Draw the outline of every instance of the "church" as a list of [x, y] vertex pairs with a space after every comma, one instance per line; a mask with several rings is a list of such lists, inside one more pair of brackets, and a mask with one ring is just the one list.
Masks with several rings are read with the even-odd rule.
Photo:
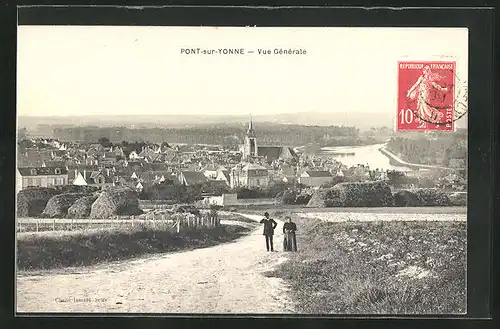
[[243, 146], [242, 147], [242, 161], [249, 161], [255, 158], [263, 158], [269, 163], [279, 159], [284, 160], [298, 159], [298, 156], [292, 148], [285, 146], [262, 146], [258, 145], [257, 141], [257, 137], [254, 128], [252, 119], [250, 119]]

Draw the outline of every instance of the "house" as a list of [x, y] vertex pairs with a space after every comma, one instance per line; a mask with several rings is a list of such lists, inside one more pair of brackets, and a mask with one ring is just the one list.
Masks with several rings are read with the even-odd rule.
[[216, 179], [216, 178], [218, 174], [218, 169], [213, 166], [206, 166], [202, 171], [205, 176], [209, 179]]
[[144, 183], [153, 184], [157, 184], [162, 183], [171, 185], [171, 184], [175, 185], [179, 185], [181, 184], [178, 178], [167, 171], [145, 171], [147, 172], [138, 173], [134, 172], [130, 178], [140, 181]]
[[294, 176], [284, 176], [282, 179], [283, 182], [288, 183], [293, 183], [297, 182], [297, 178]]
[[128, 180], [126, 177], [119, 175], [115, 175], [112, 180], [113, 180], [113, 186], [132, 186], [132, 188], [135, 184], [135, 183], [132, 179], [128, 178]]
[[66, 151], [62, 150], [55, 150], [51, 151], [51, 158], [52, 160], [59, 159], [64, 158], [62, 157], [66, 156]]
[[191, 171], [181, 171], [178, 178], [179, 178], [180, 183], [184, 185], [189, 186], [197, 184], [202, 184], [208, 182], [208, 180], [205, 175], [201, 172]]
[[64, 168], [68, 169], [66, 163], [66, 161], [60, 161], [48, 160], [44, 160], [42, 164], [42, 167], [55, 167]]
[[120, 157], [124, 158], [125, 156], [125, 154], [122, 148], [118, 146], [114, 147], [112, 147], [109, 152], [112, 153], [116, 157]]
[[216, 180], [220, 181], [224, 181], [225, 182], [227, 186], [229, 186], [231, 185], [230, 180], [230, 171], [228, 170], [218, 170], [217, 175], [215, 179]]
[[103, 157], [99, 159], [99, 165], [106, 167], [112, 167], [116, 164], [117, 160], [116, 157]]
[[332, 174], [328, 171], [321, 171], [305, 170], [299, 177], [299, 183], [308, 186], [320, 186], [324, 184], [329, 183], [333, 180], [333, 178]]
[[18, 153], [17, 162], [17, 167], [41, 167], [44, 161], [52, 161], [51, 151], [40, 151], [36, 149], [26, 149], [27, 151]]
[[91, 144], [89, 148], [89, 152], [94, 153], [101, 153], [105, 151], [105, 148], [100, 144]]
[[140, 158], [139, 154], [135, 151], [131, 151], [129, 155], [129, 160], [135, 160], [140, 159]]
[[113, 177], [110, 171], [104, 172], [100, 170], [96, 171], [90, 171], [84, 170], [78, 173], [73, 181], [72, 185], [88, 186], [86, 185], [92, 186], [96, 186], [102, 188], [114, 185]]
[[232, 167], [230, 180], [231, 184], [231, 188], [241, 187], [245, 187], [250, 189], [257, 188], [266, 188], [269, 184], [270, 181], [269, 176], [268, 169], [258, 164], [249, 163], [247, 164], [240, 164], [233, 168]]
[[37, 187], [47, 187], [61, 185], [68, 185], [68, 172], [66, 168], [52, 167], [19, 167], [16, 172], [16, 193], [25, 188], [30, 186]]

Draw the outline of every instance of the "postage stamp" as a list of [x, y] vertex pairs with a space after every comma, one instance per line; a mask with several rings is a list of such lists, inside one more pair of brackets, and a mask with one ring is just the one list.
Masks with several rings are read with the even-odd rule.
[[457, 95], [463, 93], [456, 90], [456, 63], [453, 61], [423, 61], [419, 62], [407, 61], [398, 63], [398, 103], [396, 131], [426, 131], [430, 130], [449, 131], [454, 131], [456, 120], [461, 117], [461, 114], [456, 112]]

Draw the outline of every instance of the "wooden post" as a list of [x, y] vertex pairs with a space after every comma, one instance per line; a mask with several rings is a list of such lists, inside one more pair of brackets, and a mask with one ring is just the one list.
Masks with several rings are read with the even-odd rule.
[[55, 219], [53, 219], [52, 226], [53, 232], [55, 229]]
[[153, 216], [153, 227], [156, 231], [156, 219], [154, 213]]
[[177, 222], [177, 233], [180, 233], [180, 220], [178, 217]]
[[37, 218], [36, 221], [36, 232], [39, 232], [39, 218]]
[[135, 216], [133, 215], [131, 216], [132, 222], [132, 227], [136, 226], [135, 225]]

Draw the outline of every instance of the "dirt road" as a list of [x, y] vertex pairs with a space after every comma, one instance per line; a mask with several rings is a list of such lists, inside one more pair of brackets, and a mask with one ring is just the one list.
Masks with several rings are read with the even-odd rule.
[[[49, 271], [40, 275], [18, 275], [17, 284], [17, 312], [114, 312], [167, 313], [288, 313], [293, 312], [291, 304], [286, 297], [287, 288], [281, 279], [264, 277], [263, 273], [286, 260], [283, 252], [266, 252], [261, 226], [250, 234], [234, 242], [197, 250], [144, 257], [144, 258], [90, 267]], [[279, 222], [275, 237], [275, 249], [281, 250], [282, 235], [280, 231], [283, 223]], [[260, 220], [261, 216], [253, 215], [245, 216], [255, 220]]]

